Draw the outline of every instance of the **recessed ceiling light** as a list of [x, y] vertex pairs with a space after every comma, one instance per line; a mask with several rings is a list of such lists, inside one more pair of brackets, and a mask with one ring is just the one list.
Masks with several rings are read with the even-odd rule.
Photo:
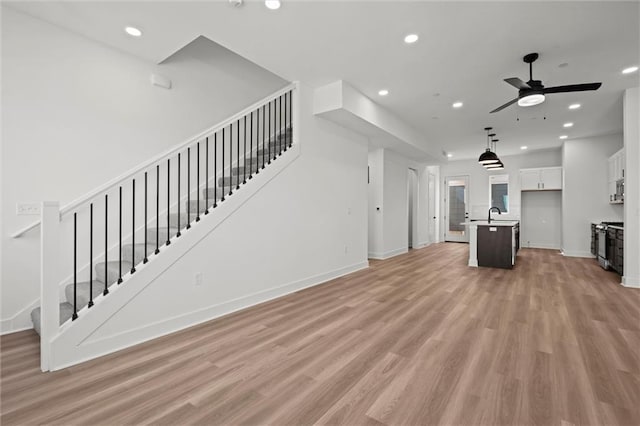
[[389, 93], [389, 91], [385, 89], [381, 90], [377, 93], [381, 96], [387, 96]]
[[629, 74], [638, 71], [638, 66], [633, 66], [631, 67], [626, 68], [621, 72], [624, 74]]
[[461, 108], [463, 106], [463, 102], [459, 101], [455, 102], [452, 105], [453, 108]]
[[566, 122], [568, 123], [564, 123], [563, 126], [564, 128], [568, 128], [573, 127], [574, 123], [570, 122]]
[[418, 41], [419, 37], [418, 35], [414, 34], [409, 34], [404, 38], [404, 42], [408, 44], [412, 44]]
[[448, 153], [447, 156], [449, 158], [453, 157], [453, 154], [452, 153]]
[[282, 3], [278, 0], [265, 0], [265, 5], [268, 9], [272, 10], [276, 10], [280, 8], [281, 4]]
[[577, 103], [573, 104], [572, 104], [567, 107], [571, 110], [578, 109], [581, 107], [581, 104]]
[[128, 26], [129, 27], [125, 27], [125, 32], [130, 35], [135, 37], [139, 37], [142, 35], [142, 31], [139, 29], [134, 27]]
[[568, 138], [568, 136], [566, 135], [561, 135], [559, 138], [559, 139], [564, 140]]
[[529, 148], [526, 146], [521, 146], [520, 149], [522, 150], [526, 150]]

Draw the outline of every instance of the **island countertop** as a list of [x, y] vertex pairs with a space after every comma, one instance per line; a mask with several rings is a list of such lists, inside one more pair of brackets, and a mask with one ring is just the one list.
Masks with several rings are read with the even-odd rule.
[[495, 220], [490, 223], [487, 221], [470, 221], [461, 223], [461, 225], [468, 226], [474, 225], [479, 226], [503, 226], [512, 227], [518, 225], [519, 221], [501, 221]]

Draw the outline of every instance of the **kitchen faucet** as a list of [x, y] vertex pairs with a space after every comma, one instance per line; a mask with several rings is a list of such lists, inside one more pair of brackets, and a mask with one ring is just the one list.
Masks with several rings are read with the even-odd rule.
[[491, 220], [491, 213], [494, 209], [497, 210], [498, 214], [501, 214], [501, 210], [497, 207], [491, 207], [488, 212], [488, 224], [490, 224]]

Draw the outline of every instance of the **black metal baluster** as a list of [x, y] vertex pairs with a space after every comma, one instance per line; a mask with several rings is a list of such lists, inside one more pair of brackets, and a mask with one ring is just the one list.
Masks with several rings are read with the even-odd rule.
[[225, 200], [225, 180], [224, 182], [225, 176], [225, 171], [224, 167], [225, 159], [225, 128], [223, 128], [222, 131], [222, 175], [221, 179], [222, 183], [222, 193], [221, 202]]
[[[170, 225], [170, 157], [167, 160], [167, 213], [166, 211], [167, 217], [167, 237], [166, 244], [167, 246], [171, 244], [170, 237], [171, 239], [170, 230], [171, 226]], [[180, 225], [178, 222], [178, 229], [180, 229]], [[179, 205], [179, 199], [178, 202]]]
[[181, 227], [180, 208], [180, 201], [181, 197], [180, 193], [181, 179], [181, 153], [178, 153], [177, 162], [177, 197], [178, 201], [177, 208], [177, 232], [176, 237], [181, 237], [181, 231], [182, 225]]
[[230, 197], [233, 193], [233, 180], [232, 176], [233, 160], [233, 123], [230, 123], [230, 146], [229, 150], [230, 156], [229, 168], [230, 166], [229, 179], [229, 195]]
[[289, 101], [289, 115], [291, 131], [291, 134], [289, 138], [289, 147], [293, 146], [292, 145], [293, 140], [293, 127], [292, 112], [293, 100], [292, 95], [293, 91], [292, 89], [289, 93], [290, 98]]
[[77, 213], [74, 212], [74, 231], [73, 254], [74, 273], [73, 286], [73, 309], [72, 320], [78, 319], [77, 310]]
[[[191, 202], [190, 195], [190, 146], [187, 150], [188, 157], [187, 162], [187, 222], [186, 229], [190, 229], [190, 212], [191, 214], [190, 207], [190, 200]], [[178, 201], [178, 205], [180, 203], [179, 199]]]
[[[238, 118], [237, 123], [237, 141], [236, 162], [236, 166], [238, 169], [240, 165], [239, 163], [240, 143], [240, 121]], [[236, 190], [240, 189], [239, 182], [239, 169], [236, 175], [236, 184], [237, 182]]]
[[[253, 159], [253, 110], [250, 114], [250, 149], [249, 153], [251, 157], [249, 158]], [[251, 163], [249, 163], [249, 168], [250, 166], [249, 173], [249, 179], [252, 179], [253, 175], [253, 169]]]
[[198, 141], [197, 146], [197, 176], [196, 174], [197, 179], [196, 183], [197, 193], [197, 205], [196, 218], [196, 222], [200, 221], [200, 198], [199, 185], [200, 179], [199, 181], [200, 175], [200, 144]]
[[277, 99], [274, 99], [273, 102], [274, 105], [273, 110], [274, 108], [273, 117], [273, 128], [274, 126], [273, 135], [274, 148], [273, 151], [273, 160], [275, 161], [277, 157], [278, 145], [277, 122], [277, 115], [278, 111], [277, 106]]
[[262, 169], [266, 168], [265, 167], [266, 161], [265, 153], [266, 155], [266, 150], [265, 141], [266, 135], [265, 131], [266, 127], [266, 118], [265, 111], [266, 107], [267, 106], [263, 105], [263, 126], [262, 124], [263, 135], [262, 146], [263, 144], [262, 161]]
[[132, 274], [136, 272], [135, 265], [135, 231], [136, 233], [135, 224], [135, 178], [132, 181], [132, 249], [132, 267], [130, 273]]
[[247, 131], [246, 120], [246, 114], [244, 117], [244, 131], [243, 136], [244, 142], [244, 146], [243, 167], [243, 184], [246, 184], [246, 168], [247, 170], [246, 160], [247, 136], [246, 129]]
[[159, 203], [160, 205], [159, 198], [159, 193], [160, 187], [159, 189], [160, 173], [160, 165], [157, 165], [156, 169], [157, 173], [156, 182], [156, 248], [154, 254], [159, 254]]
[[209, 212], [209, 191], [208, 180], [209, 152], [209, 144], [208, 137], [206, 137], [205, 144], [205, 198], [206, 206], [204, 214], [207, 215]]
[[109, 293], [108, 288], [108, 266], [107, 268], [108, 262], [108, 194], [105, 194], [105, 252], [104, 259], [105, 267], [104, 288], [103, 295], [107, 295]]
[[146, 264], [148, 261], [147, 253], [148, 255], [148, 234], [147, 236], [148, 231], [147, 226], [148, 228], [148, 185], [147, 172], [145, 172], [144, 177], [144, 182], [145, 186], [144, 193], [144, 253], [143, 264]]
[[256, 112], [256, 165], [256, 169], [255, 173], [259, 175], [260, 165], [260, 153], [259, 155], [260, 149], [260, 108], [258, 108]]
[[218, 132], [214, 133], [214, 203], [213, 207], [216, 208], [217, 206], [217, 189], [218, 185], [217, 178], [217, 133]]
[[89, 284], [90, 286], [88, 307], [90, 308], [94, 305], [93, 300], [93, 202], [90, 205], [90, 241], [89, 252], [90, 250], [89, 258], [90, 256], [89, 263]]
[[117, 283], [119, 284], [123, 282], [122, 275], [122, 188], [120, 185], [119, 190], [119, 277]]
[[272, 147], [271, 138], [271, 133], [272, 135], [271, 128], [271, 121], [272, 123], [271, 116], [271, 102], [269, 102], [268, 105], [268, 134], [267, 138], [268, 148], [268, 163], [266, 164], [271, 164], [271, 145]]
[[282, 121], [282, 94], [278, 99], [278, 132], [279, 132], [277, 140], [278, 142], [278, 155], [282, 155], [283, 149], [283, 142]]
[[285, 105], [284, 106], [284, 121], [285, 125], [284, 132], [284, 151], [286, 152], [288, 148], [287, 145], [288, 139], [287, 141], [288, 136], [287, 127], [287, 103], [288, 93], [285, 93], [284, 98]]

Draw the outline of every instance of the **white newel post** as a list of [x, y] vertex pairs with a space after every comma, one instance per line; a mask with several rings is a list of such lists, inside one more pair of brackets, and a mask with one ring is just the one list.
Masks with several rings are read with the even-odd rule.
[[58, 257], [60, 225], [60, 211], [59, 202], [52, 202], [47, 201], [42, 202], [41, 215], [41, 317], [40, 345], [41, 349], [41, 371], [50, 371], [50, 347], [51, 339], [57, 334], [59, 326], [59, 303], [58, 274], [59, 261]]

